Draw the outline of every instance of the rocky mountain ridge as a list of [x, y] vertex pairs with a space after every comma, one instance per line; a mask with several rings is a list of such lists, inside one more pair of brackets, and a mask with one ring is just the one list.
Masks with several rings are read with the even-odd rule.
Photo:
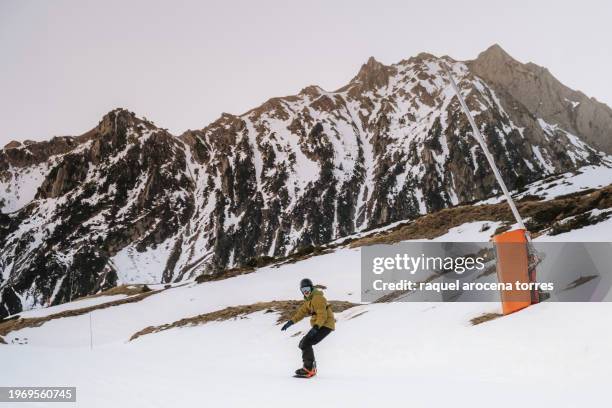
[[[178, 281], [248, 263], [259, 257], [281, 256], [304, 247], [320, 245], [349, 234], [491, 196], [499, 190], [440, 64], [448, 63], [509, 187], [516, 188], [549, 175], [593, 164], [611, 166], [612, 159], [592, 146], [608, 151], [610, 109], [554, 83], [547, 72], [516, 62], [495, 45], [473, 61], [461, 62], [424, 53], [388, 66], [370, 58], [347, 85], [331, 93], [313, 85], [292, 96], [271, 99], [242, 115], [225, 114], [202, 130], [190, 130], [177, 137], [124, 109], [110, 111], [94, 129], [79, 137], [62, 137], [41, 143], [13, 144], [0, 151], [0, 243], [0, 317], [42, 305], [60, 303], [120, 284]], [[528, 89], [543, 96], [535, 106]]]

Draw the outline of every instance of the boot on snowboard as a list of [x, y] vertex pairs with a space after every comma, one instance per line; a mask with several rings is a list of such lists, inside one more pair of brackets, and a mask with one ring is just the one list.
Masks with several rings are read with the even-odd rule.
[[296, 370], [295, 373], [294, 377], [303, 378], [310, 378], [316, 375], [317, 372], [316, 368], [316, 364], [313, 364], [312, 368], [310, 369], [303, 367]]

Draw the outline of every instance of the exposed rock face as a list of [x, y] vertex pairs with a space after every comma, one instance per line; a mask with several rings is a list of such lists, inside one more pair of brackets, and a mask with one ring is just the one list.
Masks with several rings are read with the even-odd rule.
[[12, 140], [14, 141], [12, 141], [8, 143], [4, 146], [4, 149], [10, 149], [18, 147], [22, 145], [22, 143], [18, 141]]
[[[480, 54], [477, 59], [466, 63], [472, 72], [484, 80], [501, 96], [505, 94], [510, 95], [514, 101], [501, 97], [502, 101], [511, 104], [515, 101], [523, 106], [536, 117], [541, 118], [550, 123], [557, 124], [567, 131], [580, 136], [583, 140], [591, 145], [608, 153], [612, 153], [612, 138], [610, 134], [612, 127], [612, 109], [606, 105], [586, 96], [582, 92], [573, 90], [565, 86], [560, 82], [545, 68], [532, 63], [522, 64], [511, 57], [499, 45], [494, 45]], [[506, 110], [510, 112], [514, 109], [510, 105], [505, 105]]]
[[[56, 304], [121, 283], [174, 282], [242, 264], [256, 257], [284, 255], [307, 245], [319, 245], [354, 232], [465, 202], [486, 198], [497, 191], [495, 180], [440, 66], [440, 59], [428, 54], [422, 54], [388, 67], [371, 58], [348, 85], [332, 93], [311, 85], [294, 96], [273, 99], [240, 116], [225, 114], [204, 129], [189, 131], [177, 138], [120, 108], [107, 114], [95, 129], [82, 136], [57, 138], [49, 142], [15, 145], [0, 151], [0, 209], [0, 316], [47, 304]], [[529, 64], [516, 67], [520, 74], [506, 73], [503, 50], [491, 49], [467, 64], [446, 58], [508, 185], [513, 188], [555, 172], [595, 163], [610, 163], [610, 158], [583, 142], [577, 122], [563, 122], [554, 114], [535, 105], [521, 81], [532, 82]], [[581, 109], [599, 109], [591, 99], [583, 99]], [[503, 82], [508, 75], [518, 75], [508, 90]], [[589, 138], [599, 138], [592, 125]]]
[[11, 313], [51, 300], [58, 303], [114, 286], [117, 282], [117, 273], [110, 257], [120, 249], [131, 243], [141, 249], [161, 243], [166, 237], [175, 235], [180, 225], [185, 224], [193, 211], [193, 181], [184, 172], [186, 164], [184, 146], [178, 139], [125, 111], [117, 110], [108, 114], [94, 130], [94, 136], [61, 156], [49, 170], [37, 191], [35, 199], [19, 211], [3, 216], [0, 233], [3, 244], [0, 263], [3, 272], [2, 295], [4, 310]]

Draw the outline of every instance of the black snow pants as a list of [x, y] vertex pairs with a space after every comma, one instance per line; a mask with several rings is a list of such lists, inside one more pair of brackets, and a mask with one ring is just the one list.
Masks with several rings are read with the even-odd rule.
[[310, 370], [313, 368], [315, 360], [314, 352], [312, 346], [317, 344], [333, 331], [329, 328], [324, 326], [319, 328], [314, 335], [309, 331], [301, 340], [298, 346], [302, 351], [302, 358], [304, 367]]

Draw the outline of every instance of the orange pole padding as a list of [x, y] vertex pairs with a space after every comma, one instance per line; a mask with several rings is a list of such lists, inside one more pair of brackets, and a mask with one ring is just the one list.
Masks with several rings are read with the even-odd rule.
[[528, 253], [526, 233], [526, 229], [518, 229], [505, 232], [493, 237], [496, 249], [497, 259], [497, 273], [499, 282], [513, 285], [513, 290], [504, 290], [500, 291], [503, 315], [507, 315], [522, 309], [532, 304], [532, 294], [530, 290], [518, 290], [515, 286], [516, 282], [527, 283], [535, 279], [535, 272], [534, 270], [531, 280], [528, 268]]

